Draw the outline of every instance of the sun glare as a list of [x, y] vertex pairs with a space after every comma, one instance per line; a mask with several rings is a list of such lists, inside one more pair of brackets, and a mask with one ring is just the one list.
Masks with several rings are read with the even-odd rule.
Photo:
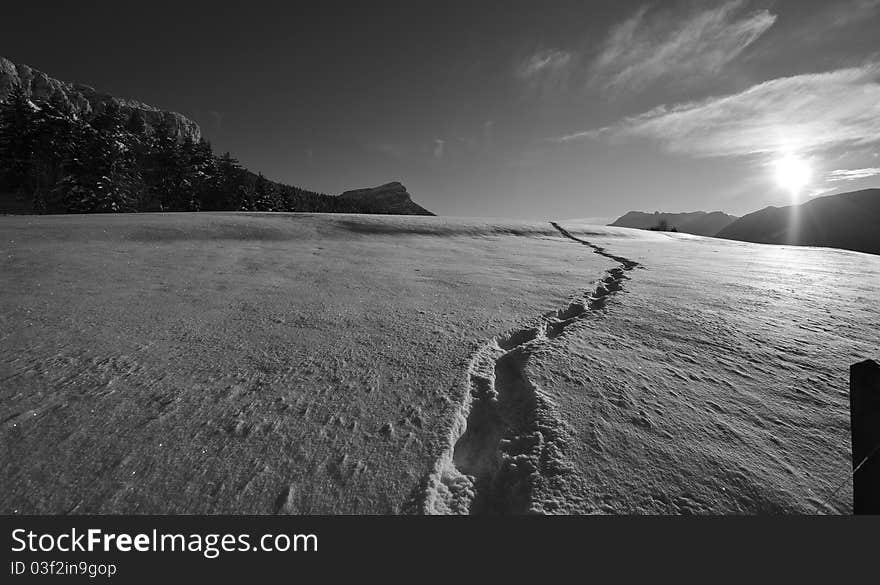
[[787, 155], [777, 160], [774, 164], [776, 180], [780, 187], [787, 190], [792, 194], [796, 194], [807, 185], [810, 181], [812, 173], [810, 167], [804, 160], [792, 155]]

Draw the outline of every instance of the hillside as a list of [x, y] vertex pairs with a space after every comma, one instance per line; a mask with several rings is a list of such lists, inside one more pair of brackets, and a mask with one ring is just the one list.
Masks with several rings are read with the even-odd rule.
[[0, 214], [186, 211], [261, 211], [402, 214], [431, 215], [428, 211], [415, 204], [400, 182], [352, 192], [337, 197], [275, 182], [240, 165], [230, 154], [216, 155], [196, 123], [179, 113], [165, 111], [134, 100], [115, 97], [85, 85], [60, 81], [36, 69], [0, 58]]
[[640, 229], [648, 229], [655, 228], [664, 221], [670, 228], [674, 227], [677, 231], [696, 235], [713, 236], [732, 222], [736, 221], [737, 217], [719, 211], [713, 212], [706, 212], [702, 211], [678, 213], [665, 213], [656, 211], [652, 213], [636, 211], [630, 211], [613, 222], [610, 226], [635, 228]]
[[744, 216], [720, 231], [716, 237], [758, 243], [803, 245], [839, 248], [876, 254], [880, 254], [880, 189], [867, 189], [859, 191], [817, 198], [797, 206], [769, 207]]

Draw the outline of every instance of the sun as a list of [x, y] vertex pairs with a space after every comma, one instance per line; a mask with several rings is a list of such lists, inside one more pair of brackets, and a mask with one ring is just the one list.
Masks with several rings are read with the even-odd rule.
[[774, 165], [775, 169], [775, 177], [778, 185], [792, 194], [796, 194], [810, 182], [812, 175], [811, 167], [804, 160], [792, 155], [787, 155], [775, 161]]

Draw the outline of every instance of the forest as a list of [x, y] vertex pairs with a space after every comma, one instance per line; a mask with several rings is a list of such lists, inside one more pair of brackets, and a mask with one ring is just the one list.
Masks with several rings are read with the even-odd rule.
[[113, 101], [106, 102], [101, 110], [89, 117], [79, 115], [60, 100], [31, 100], [20, 86], [14, 86], [0, 106], [0, 192], [5, 208], [30, 213], [81, 213], [207, 211], [281, 211], [367, 213], [384, 213], [370, 205], [274, 182], [246, 169], [228, 152], [217, 156], [207, 140], [178, 139], [169, 124], [147, 125], [142, 112], [136, 109], [127, 114]]

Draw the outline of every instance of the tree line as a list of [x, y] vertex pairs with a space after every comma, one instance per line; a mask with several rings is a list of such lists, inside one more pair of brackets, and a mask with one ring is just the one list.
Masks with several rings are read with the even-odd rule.
[[660, 219], [657, 225], [647, 228], [651, 231], [672, 232], [679, 232], [675, 226], [670, 226], [666, 219]]
[[31, 100], [20, 86], [14, 86], [0, 105], [0, 194], [13, 197], [26, 208], [37, 213], [82, 213], [172, 211], [284, 211], [382, 213], [364, 204], [273, 182], [244, 168], [228, 152], [217, 157], [207, 141], [179, 140], [168, 120], [149, 128], [141, 110], [124, 111], [116, 102], [107, 101], [102, 109], [90, 117], [78, 115], [63, 99]]

